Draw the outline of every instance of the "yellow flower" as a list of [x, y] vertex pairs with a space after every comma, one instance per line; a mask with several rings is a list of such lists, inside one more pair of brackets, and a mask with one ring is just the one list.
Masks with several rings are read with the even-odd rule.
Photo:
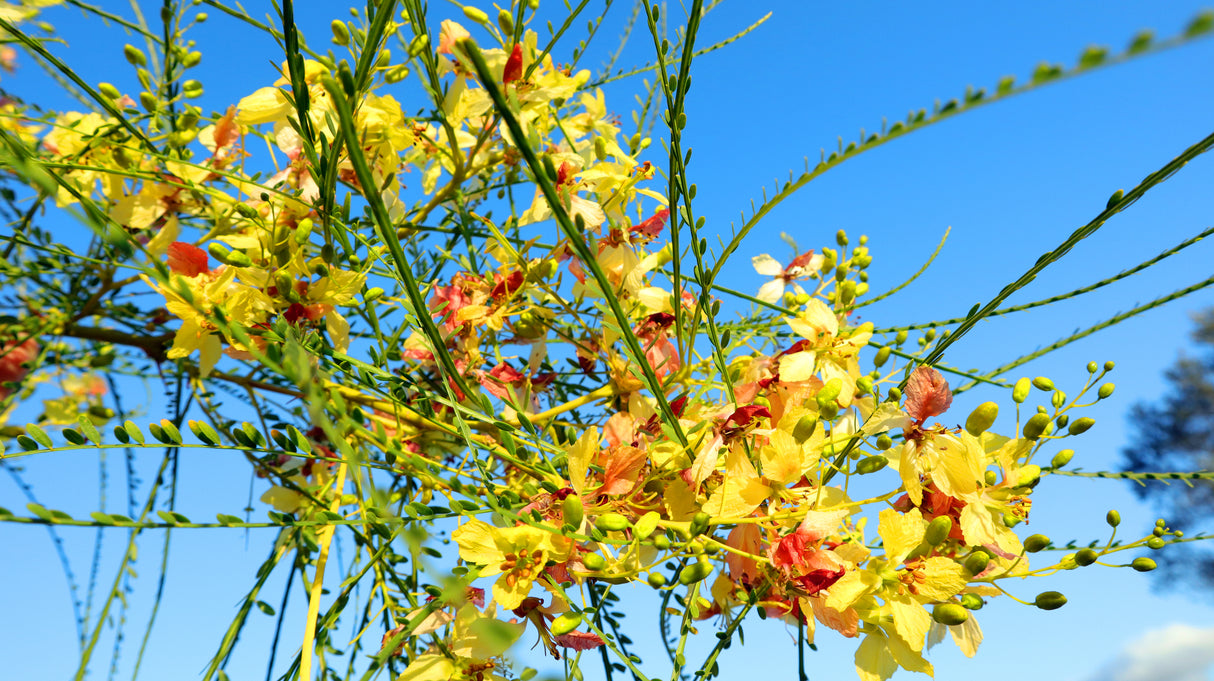
[[533, 582], [538, 578], [549, 560], [565, 562], [574, 548], [572, 541], [559, 535], [524, 525], [510, 528], [497, 528], [479, 520], [472, 520], [453, 532], [452, 537], [459, 546], [461, 559], [482, 566], [481, 576], [501, 575], [493, 587], [494, 600], [500, 607], [511, 609], [518, 607], [527, 595]]

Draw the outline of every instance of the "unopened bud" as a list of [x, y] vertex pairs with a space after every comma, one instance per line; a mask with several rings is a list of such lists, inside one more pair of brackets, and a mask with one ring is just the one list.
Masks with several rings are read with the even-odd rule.
[[816, 398], [820, 404], [824, 402], [833, 401], [840, 395], [842, 387], [842, 380], [839, 378], [831, 378], [817, 394]]
[[1029, 553], [1036, 553], [1048, 547], [1050, 543], [1049, 538], [1042, 534], [1035, 534], [1026, 538], [1023, 543], [1025, 551]]
[[689, 532], [692, 537], [702, 534], [707, 528], [711, 518], [709, 514], [705, 512], [698, 512], [693, 517], [690, 523]]
[[861, 459], [856, 465], [855, 469], [857, 474], [864, 475], [878, 471], [884, 468], [888, 465], [889, 461], [886, 456], [876, 455]]
[[1165, 541], [1160, 537], [1152, 536], [1146, 542], [1147, 547], [1153, 550], [1158, 550], [1162, 549], [1165, 545]]
[[1139, 572], [1145, 572], [1153, 570], [1156, 568], [1156, 563], [1152, 559], [1145, 557], [1138, 557], [1133, 560], [1130, 565], [1133, 569]]
[[1034, 464], [1029, 464], [1021, 467], [1017, 470], [1014, 482], [1014, 487], [1026, 487], [1031, 486], [1037, 482], [1040, 477], [1041, 471], [1040, 467]]
[[664, 574], [657, 572], [651, 572], [647, 578], [647, 583], [653, 588], [660, 588], [666, 585], [667, 579]]
[[967, 432], [976, 437], [990, 428], [993, 424], [997, 417], [999, 409], [998, 404], [994, 402], [985, 402], [973, 410], [966, 421], [965, 427]]
[[979, 610], [984, 606], [984, 601], [976, 594], [970, 593], [962, 594], [960, 601], [962, 606], [969, 610]]
[[1087, 371], [1092, 374], [1096, 373], [1100, 369], [1097, 363], [1093, 361], [1088, 363], [1086, 367]]
[[582, 623], [583, 617], [582, 613], [568, 612], [554, 619], [549, 627], [551, 634], [558, 636], [570, 633]]
[[1055, 610], [1065, 605], [1067, 601], [1066, 597], [1058, 591], [1047, 591], [1039, 594], [1034, 601], [1034, 605], [1039, 608], [1045, 610]]
[[1110, 526], [1115, 528], [1119, 526], [1121, 520], [1119, 512], [1116, 510], [1110, 510], [1106, 515], [1106, 521]]
[[500, 9], [497, 19], [499, 28], [504, 36], [508, 38], [514, 34], [514, 23], [512, 13], [506, 9]]
[[1074, 557], [1075, 563], [1080, 566], [1087, 566], [1096, 562], [1098, 558], [1098, 555], [1096, 551], [1090, 548], [1084, 548], [1076, 553]]
[[98, 90], [101, 94], [109, 99], [114, 100], [119, 99], [121, 95], [120, 91], [112, 84], [107, 82], [98, 83]]
[[488, 24], [489, 18], [485, 12], [475, 7], [469, 6], [463, 6], [463, 14], [471, 21], [481, 24]]
[[980, 574], [989, 565], [990, 557], [985, 552], [977, 551], [966, 558], [963, 564], [965, 569], [974, 575]]
[[712, 571], [712, 564], [704, 560], [685, 566], [679, 575], [679, 583], [685, 585], [689, 585], [700, 582], [710, 575]]
[[1068, 464], [1071, 460], [1074, 454], [1074, 450], [1070, 449], [1066, 449], [1057, 453], [1053, 458], [1050, 465], [1054, 468], [1060, 468]]
[[1023, 429], [1023, 435], [1025, 439], [1034, 440], [1040, 438], [1052, 421], [1047, 414], [1037, 413], [1032, 416], [1026, 423]]
[[961, 605], [956, 603], [945, 603], [933, 606], [932, 617], [934, 621], [951, 626], [962, 624], [969, 619], [969, 611]]
[[887, 347], [882, 347], [877, 351], [873, 362], [875, 367], [880, 368], [887, 362], [891, 354], [891, 348]]
[[134, 66], [139, 67], [145, 66], [147, 62], [145, 54], [139, 49], [132, 45], [128, 44], [124, 46], [123, 51], [124, 56], [128, 62]]
[[1098, 399], [1105, 399], [1111, 396], [1114, 392], [1115, 388], [1115, 384], [1111, 382], [1100, 385], [1098, 392]]
[[937, 546], [944, 542], [948, 537], [952, 529], [953, 525], [951, 517], [943, 515], [935, 518], [929, 523], [924, 535], [924, 541], [933, 546]]
[[836, 235], [836, 241], [839, 246], [846, 246], [848, 243], [848, 238], [845, 230], [839, 229]]
[[1068, 431], [1069, 435], [1078, 435], [1083, 433], [1090, 429], [1094, 425], [1095, 421], [1093, 418], [1087, 417], [1083, 417], [1069, 424]]
[[818, 418], [812, 415], [807, 415], [800, 418], [794, 428], [793, 433], [793, 437], [797, 442], [802, 444], [812, 436], [816, 429], [818, 424]]
[[1040, 376], [1032, 379], [1031, 384], [1038, 389], [1044, 391], [1050, 391], [1054, 389], [1054, 385], [1051, 379], [1043, 376]]
[[581, 527], [584, 516], [584, 510], [583, 503], [579, 495], [575, 493], [565, 497], [562, 503], [563, 522], [567, 525], [572, 526], [575, 530]]
[[595, 571], [600, 571], [606, 567], [606, 561], [602, 556], [596, 553], [588, 553], [581, 556], [581, 560], [583, 564], [588, 570]]
[[892, 437], [887, 434], [883, 433], [876, 439], [876, 446], [880, 451], [885, 451], [891, 448], [893, 444]]
[[1028, 397], [1031, 386], [1031, 382], [1029, 378], [1025, 377], [1018, 380], [1014, 387], [1012, 398], [1017, 404], [1023, 403]]
[[364, 303], [371, 303], [381, 298], [385, 292], [383, 288], [375, 287], [368, 290], [364, 295]]

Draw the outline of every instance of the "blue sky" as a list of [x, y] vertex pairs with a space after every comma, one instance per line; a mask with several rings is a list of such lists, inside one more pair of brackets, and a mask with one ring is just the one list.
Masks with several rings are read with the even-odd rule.
[[[763, 222], [727, 269], [732, 286], [754, 292], [763, 280], [748, 267], [753, 254], [792, 255], [777, 235], [788, 231], [805, 249], [831, 245], [837, 229], [870, 236], [872, 289], [879, 292], [902, 281], [928, 257], [947, 227], [953, 231], [931, 271], [897, 296], [863, 312], [877, 327], [954, 317], [987, 300], [1075, 229], [1099, 213], [1114, 189], [1128, 189], [1209, 132], [1214, 106], [1214, 40], [1207, 41], [1048, 87], [947, 121], [852, 159], [800, 191]], [[743, 2], [724, 2], [704, 20], [700, 44], [715, 43], [772, 12], [771, 20], [732, 46], [696, 60], [684, 140], [695, 150], [690, 171], [710, 232], [723, 233], [768, 188], [826, 148], [916, 110], [963, 94], [966, 84], [991, 89], [1004, 74], [1025, 79], [1040, 60], [1070, 64], [1089, 43], [1121, 47], [1142, 27], [1172, 36], [1202, 6], [1198, 3], [1037, 2], [1000, 6], [968, 2], [893, 7], [875, 3]], [[938, 679], [977, 674], [996, 681], [1030, 675], [1078, 681], [1138, 681], [1133, 670], [1152, 667], [1153, 654], [1177, 664], [1173, 678], [1206, 679], [1214, 622], [1209, 594], [1155, 594], [1147, 577], [1125, 570], [1089, 568], [1016, 588], [1021, 599], [1051, 588], [1067, 593], [1069, 605], [1050, 614], [997, 598], [977, 615], [987, 637], [975, 661], [966, 661], [947, 641], [932, 653]], [[191, 678], [204, 665], [268, 549], [272, 533], [194, 530], [173, 534], [166, 594], [140, 678]], [[1124, 417], [1132, 403], [1161, 395], [1163, 369], [1186, 347], [1190, 312], [1214, 304], [1208, 290], [1120, 325], [1013, 372], [1010, 377], [1047, 375], [1072, 391], [1084, 381], [1087, 361], [1117, 360], [1117, 395], [1091, 410], [1099, 425], [1080, 439], [1075, 464], [1089, 470], [1113, 469], [1130, 431]], [[1211, 225], [1214, 206], [1214, 159], [1202, 157], [1122, 214], [1009, 302], [1032, 301], [1119, 272]], [[0, 562], [0, 607], [11, 615], [0, 623], [0, 648], [13, 679], [65, 679], [75, 667], [71, 611], [61, 571], [43, 528], [0, 526], [6, 559]], [[992, 367], [1135, 305], [1210, 276], [1211, 246], [1201, 243], [1159, 267], [1079, 300], [981, 324], [945, 357], [954, 367]], [[1105, 510], [1120, 508], [1126, 537], [1147, 532], [1157, 513], [1139, 504], [1121, 482], [1050, 478], [1036, 491], [1030, 531], [1086, 541], [1106, 536]], [[274, 44], [212, 13], [212, 22], [197, 33], [209, 108], [218, 109], [273, 80]], [[265, 488], [235, 456], [185, 453], [179, 508], [192, 517], [236, 512]], [[91, 83], [106, 79], [130, 91], [130, 70], [121, 60], [122, 32], [60, 9], [47, 14], [71, 46], [61, 50]], [[45, 503], [80, 515], [97, 509], [97, 458], [79, 453], [26, 458], [27, 474]], [[724, 679], [760, 668], [781, 679], [796, 673], [791, 639], [781, 624], [755, 622], [723, 661]], [[144, 538], [119, 679], [128, 677], [155, 584], [162, 534]], [[262, 678], [273, 618], [256, 614], [230, 669], [234, 678]], [[851, 679], [853, 642], [823, 632], [818, 653], [810, 653], [810, 679]], [[301, 22], [315, 46], [327, 42], [330, 3], [300, 2]], [[93, 533], [61, 529], [79, 581], [87, 581]], [[48, 101], [47, 82], [27, 59], [20, 73], [2, 84], [36, 101]], [[609, 106], [627, 120], [637, 82], [609, 87]], [[625, 52], [622, 64], [646, 62], [650, 44], [638, 34]], [[0, 477], [0, 505], [20, 509], [25, 501], [9, 479]], [[975, 390], [953, 408], [960, 421], [976, 402], [1007, 396]], [[285, 629], [280, 661], [298, 646], [298, 616]], [[644, 597], [632, 621], [648, 624], [657, 608]], [[114, 530], [104, 547], [111, 566], [124, 539]], [[283, 585], [279, 574], [262, 597], [278, 607]], [[620, 26], [629, 8], [617, 1], [605, 26]], [[149, 380], [147, 394], [124, 395], [127, 404], [156, 399], [157, 385]], [[605, 29], [599, 49], [614, 49], [613, 32]], [[150, 476], [154, 454], [145, 452], [139, 466]], [[113, 567], [102, 567], [98, 584], [110, 583]], [[126, 3], [102, 2], [115, 12], [128, 12]], [[663, 657], [656, 648], [641, 654], [656, 663]], [[597, 65], [594, 50], [582, 65]], [[433, 3], [436, 18], [448, 5]]]

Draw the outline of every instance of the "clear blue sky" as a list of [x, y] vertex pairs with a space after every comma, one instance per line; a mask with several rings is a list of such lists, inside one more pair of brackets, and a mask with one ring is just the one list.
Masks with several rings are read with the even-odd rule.
[[[868, 152], [815, 181], [772, 213], [743, 248], [729, 270], [738, 289], [754, 291], [763, 281], [749, 268], [749, 257], [766, 252], [784, 260], [790, 254], [777, 235], [786, 230], [808, 249], [832, 244], [837, 229], [870, 236], [872, 289], [877, 292], [901, 282], [928, 257], [947, 226], [953, 229], [947, 246], [929, 273], [893, 299], [864, 311], [880, 327], [963, 315], [974, 303], [986, 301], [1075, 229], [1099, 213], [1113, 190], [1132, 186], [1212, 130], [1214, 41], [1208, 40], [991, 105]], [[1193, 2], [943, 3], [897, 7], [874, 3], [734, 2], [716, 8], [703, 23], [700, 43], [715, 43], [772, 12], [771, 20], [735, 45], [697, 60], [684, 140], [695, 150], [690, 170], [709, 229], [724, 234], [750, 202], [824, 148], [904, 117], [908, 111], [961, 95], [968, 84], [991, 89], [1002, 75], [1026, 78], [1040, 60], [1070, 64], [1089, 43], [1121, 47], [1141, 27], [1172, 35], [1202, 6]], [[1063, 610], [1047, 613], [996, 598], [978, 616], [987, 638], [975, 661], [965, 661], [947, 641], [931, 657], [941, 680], [977, 675], [996, 681], [1036, 677], [1090, 681], [1136, 681], [1116, 659], [1131, 642], [1170, 626], [1168, 639], [1214, 648], [1214, 609], [1207, 594], [1153, 595], [1147, 577], [1127, 570], [1089, 569], [1026, 585], [1016, 593], [1027, 600], [1041, 590], [1058, 589], [1071, 600]], [[195, 530], [174, 532], [166, 594], [140, 678], [189, 680], [205, 665], [265, 553], [273, 533]], [[1050, 375], [1062, 388], [1079, 386], [1088, 360], [1116, 359], [1117, 396], [1093, 410], [1099, 425], [1080, 439], [1075, 464], [1090, 470], [1113, 469], [1129, 431], [1124, 418], [1132, 402], [1161, 395], [1163, 370], [1187, 344], [1189, 312], [1214, 304], [1214, 294], [1202, 292], [1073, 345], [1011, 375]], [[1, 525], [0, 647], [8, 679], [63, 679], [76, 667], [74, 633], [64, 579], [44, 528]], [[1120, 216], [1012, 300], [1025, 303], [1123, 270], [1209, 226], [1214, 217], [1214, 159], [1202, 157]], [[1139, 303], [1206, 278], [1214, 252], [1201, 243], [1162, 266], [1077, 301], [982, 324], [946, 356], [955, 367], [992, 367]], [[1119, 507], [1127, 536], [1148, 531], [1156, 516], [1117, 482], [1050, 478], [1035, 493], [1031, 531], [1086, 541], [1105, 537], [1104, 512]], [[204, 56], [205, 107], [218, 109], [274, 79], [275, 45], [212, 11], [212, 23], [196, 34]], [[229, 454], [185, 453], [179, 509], [194, 518], [236, 512], [249, 500], [251, 479], [246, 463]], [[47, 12], [72, 48], [59, 50], [91, 82], [107, 80], [134, 91], [120, 53], [121, 32], [63, 9]], [[77, 452], [24, 459], [42, 502], [80, 516], [98, 508], [96, 457]], [[760, 668], [779, 679], [796, 674], [792, 636], [781, 624], [748, 624], [746, 644], [723, 658], [723, 678], [744, 678]], [[160, 557], [161, 535], [149, 532], [143, 539], [119, 679], [129, 677]], [[273, 619], [255, 613], [230, 670], [234, 679], [261, 679]], [[853, 642], [822, 632], [810, 666], [810, 679], [852, 679]], [[299, 10], [312, 44], [324, 45], [333, 3], [305, 0]], [[87, 583], [92, 531], [61, 529], [79, 582]], [[35, 101], [47, 101], [47, 82], [27, 58], [20, 73], [1, 84]], [[628, 120], [636, 82], [610, 87], [608, 106]], [[109, 584], [123, 533], [112, 530], [98, 584]], [[25, 501], [8, 477], [0, 477], [0, 505], [19, 510]], [[288, 621], [279, 659], [290, 659], [300, 635], [299, 617]], [[1007, 397], [975, 390], [953, 408], [960, 420], [977, 401]], [[621, 64], [645, 62], [650, 46], [638, 34]], [[647, 598], [631, 619], [639, 625], [651, 622], [657, 607]], [[621, 25], [629, 3], [616, 2], [606, 27]], [[277, 607], [283, 581], [279, 575], [262, 596]], [[1200, 680], [1200, 655], [1173, 651], [1168, 659], [1190, 661]], [[614, 49], [614, 31], [604, 30], [599, 49]], [[640, 653], [655, 664], [663, 658], [657, 646]], [[100, 3], [118, 14], [129, 12], [125, 2]], [[139, 465], [150, 476], [154, 454], [147, 452]], [[108, 500], [113, 510], [123, 490], [115, 485]], [[127, 404], [150, 401], [142, 394], [130, 394]], [[435, 20], [448, 5], [432, 3]], [[583, 63], [595, 67], [598, 51]]]

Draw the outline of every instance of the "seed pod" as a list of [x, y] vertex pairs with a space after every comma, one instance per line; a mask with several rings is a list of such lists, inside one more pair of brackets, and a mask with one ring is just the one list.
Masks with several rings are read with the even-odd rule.
[[963, 624], [969, 619], [969, 612], [961, 604], [953, 603], [935, 604], [932, 613], [932, 619], [939, 623], [951, 626]]
[[1111, 396], [1115, 389], [1115, 384], [1110, 382], [1108, 383], [1102, 384], [1098, 390], [1098, 399], [1105, 399]]
[[1112, 527], [1116, 528], [1120, 524], [1121, 520], [1119, 512], [1116, 510], [1110, 510], [1106, 515], [1106, 522]]
[[1145, 572], [1153, 570], [1156, 568], [1156, 563], [1152, 559], [1145, 557], [1138, 557], [1133, 560], [1130, 565], [1135, 571], [1141, 572]]
[[569, 633], [578, 627], [583, 622], [583, 615], [579, 612], [567, 612], [553, 620], [549, 627], [550, 631], [553, 635], [558, 636]]
[[1059, 592], [1055, 591], [1048, 591], [1038, 594], [1034, 602], [1035, 607], [1045, 610], [1055, 610], [1065, 605], [1067, 601], [1065, 596]]
[[1029, 378], [1025, 377], [1018, 380], [1014, 387], [1012, 398], [1017, 404], [1023, 403], [1027, 398], [1032, 385]]
[[816, 430], [818, 423], [818, 418], [812, 415], [807, 415], [800, 418], [794, 428], [793, 433], [794, 439], [801, 445], [810, 438]]
[[966, 421], [965, 427], [967, 432], [976, 437], [987, 430], [992, 426], [998, 415], [999, 408], [997, 403], [993, 402], [985, 402], [973, 410]]
[[1075, 451], [1071, 449], [1066, 449], [1057, 453], [1053, 458], [1050, 465], [1054, 468], [1061, 468], [1071, 461]]
[[1094, 425], [1095, 421], [1092, 417], [1083, 417], [1071, 423], [1068, 428], [1068, 433], [1072, 435], [1076, 435], [1084, 433]]
[[701, 581], [710, 575], [713, 569], [712, 564], [704, 560], [685, 566], [679, 575], [679, 583], [685, 585], [690, 585]]
[[963, 564], [965, 569], [974, 575], [980, 574], [986, 568], [989, 563], [990, 559], [989, 555], [983, 552], [979, 551], [972, 554], [966, 558]]
[[633, 532], [634, 536], [640, 539], [647, 538], [656, 530], [660, 515], [657, 512], [651, 511], [645, 514], [635, 523]]
[[889, 461], [887, 457], [880, 455], [874, 455], [860, 460], [856, 465], [855, 470], [857, 474], [864, 475], [871, 474], [884, 468], [888, 465]]
[[562, 504], [563, 522], [577, 529], [581, 527], [584, 516], [584, 509], [582, 501], [579, 495], [572, 494], [564, 498]]
[[591, 571], [600, 571], [606, 567], [606, 561], [602, 556], [596, 553], [588, 553], [581, 556], [581, 561], [586, 568]]
[[1051, 379], [1043, 376], [1040, 376], [1032, 379], [1031, 384], [1038, 389], [1044, 391], [1050, 391], [1054, 390], [1054, 385]]
[[924, 539], [930, 546], [937, 546], [944, 542], [948, 537], [952, 529], [953, 525], [951, 517], [942, 515], [935, 518], [931, 521], [925, 531]]
[[1032, 416], [1026, 423], [1023, 429], [1023, 437], [1030, 440], [1038, 440], [1050, 424], [1051, 420], [1047, 414], [1037, 413]]
[[962, 606], [969, 610], [980, 610], [985, 603], [977, 594], [970, 593], [962, 594], [960, 601]]
[[1080, 566], [1087, 566], [1096, 562], [1098, 558], [1098, 555], [1096, 551], [1090, 548], [1084, 548], [1076, 553], [1074, 557], [1075, 563]]

